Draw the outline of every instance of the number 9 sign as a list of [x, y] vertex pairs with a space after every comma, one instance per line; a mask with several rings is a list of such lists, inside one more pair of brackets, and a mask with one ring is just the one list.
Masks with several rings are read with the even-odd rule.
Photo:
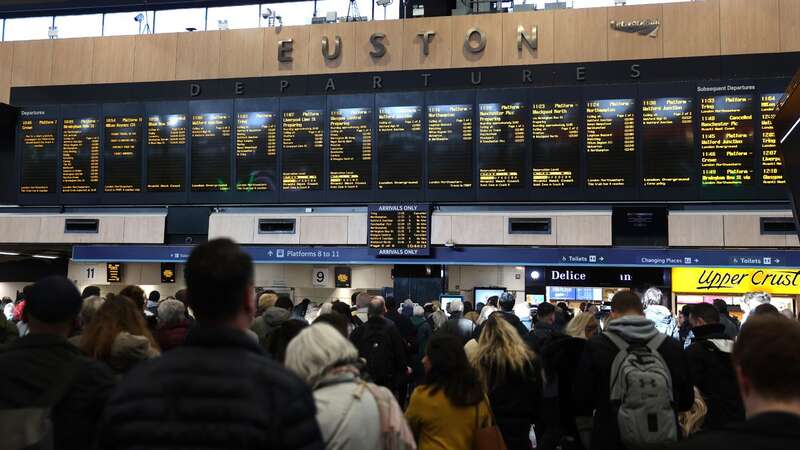
[[312, 285], [316, 287], [328, 287], [331, 278], [330, 273], [330, 269], [326, 268], [314, 268], [312, 272]]

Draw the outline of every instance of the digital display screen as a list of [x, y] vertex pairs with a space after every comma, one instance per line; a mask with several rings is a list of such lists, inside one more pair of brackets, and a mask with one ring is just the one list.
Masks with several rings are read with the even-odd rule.
[[579, 116], [580, 111], [578, 102], [552, 102], [550, 103], [534, 103], [531, 110], [532, 118], [532, 139], [533, 147], [532, 184], [533, 188], [550, 187], [573, 187], [578, 185], [578, 173], [580, 161]]
[[147, 131], [147, 153], [146, 158], [147, 190], [154, 192], [178, 192], [184, 190], [187, 134], [186, 114], [166, 114], [148, 116]]
[[245, 112], [237, 114], [236, 133], [236, 191], [271, 191], [276, 190], [277, 138], [277, 126], [274, 112]]
[[121, 283], [123, 278], [123, 264], [116, 262], [110, 262], [106, 264], [106, 278], [107, 283]]
[[525, 164], [526, 141], [525, 126], [527, 119], [527, 106], [521, 102], [514, 103], [483, 103], [479, 105], [479, 136], [478, 157], [480, 188], [517, 188], [522, 187]]
[[379, 108], [377, 143], [378, 155], [378, 189], [418, 189], [421, 185], [422, 176], [423, 134], [422, 129], [423, 111], [421, 106], [392, 106]]
[[94, 117], [86, 117], [82, 118], [64, 118], [62, 124], [62, 183], [61, 187], [62, 193], [93, 193], [98, 191], [100, 172], [100, 140], [98, 119]]
[[690, 186], [693, 181], [692, 177], [695, 158], [695, 151], [693, 117], [693, 99], [686, 97], [668, 97], [642, 100], [643, 180], [643, 185], [647, 187], [659, 187]]
[[378, 256], [392, 256], [396, 257], [409, 256], [428, 256], [430, 249], [430, 204], [382, 204], [380, 205], [370, 205], [368, 211], [368, 246], [371, 252]]
[[435, 189], [455, 189], [472, 188], [474, 184], [473, 179], [473, 108], [472, 104], [457, 104], [455, 105], [434, 105], [428, 106], [427, 122], [428, 128], [428, 187]]
[[700, 119], [702, 184], [706, 186], [725, 185], [752, 185], [755, 166], [754, 141], [754, 105], [753, 96], [749, 94], [733, 94], [731, 95], [709, 96], [701, 98], [701, 115]]
[[323, 132], [324, 128], [322, 111], [318, 109], [310, 109], [308, 110], [291, 110], [282, 112], [282, 189], [289, 191], [299, 191], [318, 190], [322, 188], [321, 182], [323, 174], [324, 138]]
[[224, 192], [230, 190], [230, 165], [231, 143], [231, 115], [226, 113], [204, 113], [192, 115], [191, 158], [191, 185], [192, 191], [201, 192]]
[[636, 168], [635, 151], [636, 147], [635, 130], [635, 99], [602, 99], [588, 101], [586, 105], [586, 141], [587, 163], [587, 186], [591, 188], [596, 187], [626, 187], [633, 186], [636, 175]]
[[761, 144], [762, 154], [761, 158], [762, 172], [762, 183], [765, 185], [778, 185], [787, 183], [784, 177], [782, 162], [777, 150], [777, 143], [776, 134], [773, 122], [776, 116], [775, 108], [783, 95], [781, 92], [774, 94], [765, 94], [761, 95]]
[[106, 117], [104, 121], [104, 192], [111, 193], [122, 193], [141, 192], [142, 188], [141, 172], [142, 152], [142, 128], [143, 118], [139, 116], [118, 116], [116, 117]]
[[30, 117], [23, 115], [20, 121], [20, 146], [21, 158], [20, 193], [25, 194], [29, 193], [44, 194], [56, 192], [57, 169], [57, 146], [58, 120], [54, 118], [40, 117]]
[[331, 190], [357, 190], [370, 189], [372, 181], [372, 117], [373, 113], [371, 108], [343, 108], [331, 110], [329, 120], [329, 147], [330, 167], [329, 186]]

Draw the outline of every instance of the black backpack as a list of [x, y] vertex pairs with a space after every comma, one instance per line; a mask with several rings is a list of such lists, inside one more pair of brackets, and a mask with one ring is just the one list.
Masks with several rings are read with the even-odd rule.
[[386, 326], [373, 326], [369, 323], [364, 326], [363, 333], [358, 345], [359, 355], [365, 359], [367, 371], [374, 383], [387, 387], [392, 386], [393, 382], [394, 367], [392, 355], [393, 349], [391, 345], [391, 340]]

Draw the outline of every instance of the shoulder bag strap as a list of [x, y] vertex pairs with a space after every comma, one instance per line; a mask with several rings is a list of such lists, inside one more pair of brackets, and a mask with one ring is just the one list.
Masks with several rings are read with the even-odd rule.
[[656, 333], [658, 334], [649, 341], [648, 340], [647, 346], [652, 352], [657, 353], [658, 348], [662, 345], [665, 340], [667, 336], [661, 333]]
[[621, 352], [627, 352], [628, 348], [629, 348], [630, 344], [622, 338], [616, 334], [606, 330], [603, 334], [614, 344], [616, 345]]
[[51, 409], [59, 403], [73, 385], [76, 380], [82, 366], [84, 362], [81, 357], [77, 357], [74, 361], [65, 364], [61, 379], [50, 388], [43, 392], [41, 396], [37, 400], [36, 405], [41, 405]]

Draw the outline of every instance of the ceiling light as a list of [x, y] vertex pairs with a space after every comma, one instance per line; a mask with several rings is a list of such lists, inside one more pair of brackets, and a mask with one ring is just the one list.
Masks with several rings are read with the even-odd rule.
[[21, 255], [19, 253], [11, 252], [0, 251], [0, 255], [5, 256], [17, 256]]
[[60, 256], [35, 254], [36, 255], [31, 255], [34, 257], [32, 258], [45, 259], [52, 260], [60, 258], [58, 257]]

